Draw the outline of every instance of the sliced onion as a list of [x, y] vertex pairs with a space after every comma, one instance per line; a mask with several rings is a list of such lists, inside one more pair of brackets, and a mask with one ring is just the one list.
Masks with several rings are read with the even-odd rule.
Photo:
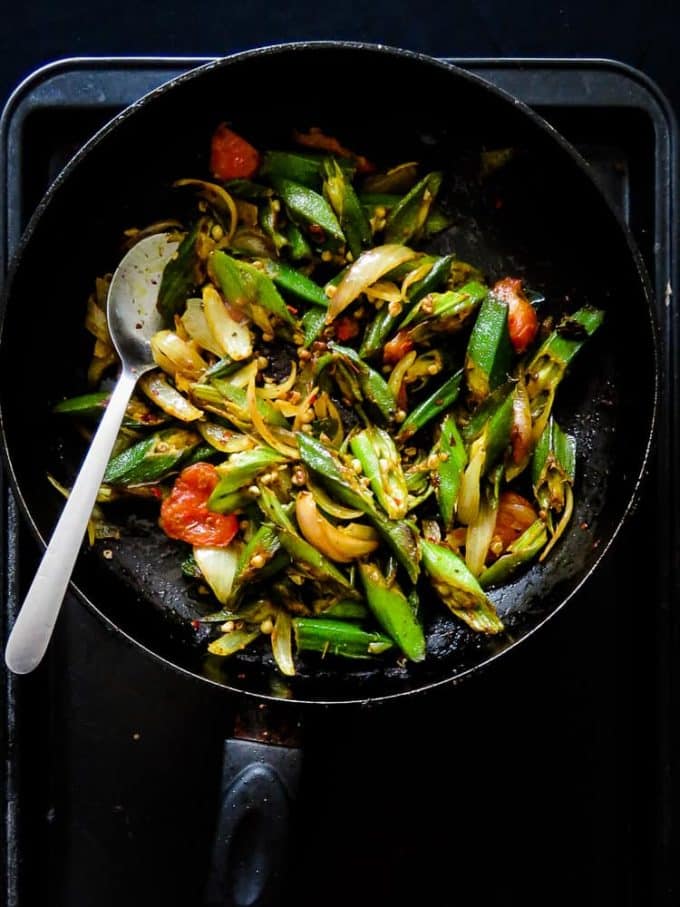
[[90, 296], [87, 302], [85, 322], [85, 327], [97, 340], [110, 345], [110, 338], [105, 310], [100, 307], [97, 303], [94, 296]]
[[353, 530], [339, 528], [334, 526], [319, 513], [312, 493], [303, 491], [298, 494], [296, 500], [296, 517], [302, 536], [330, 560], [341, 563], [348, 563], [355, 559], [366, 556], [377, 549], [379, 542], [375, 533], [372, 538], [366, 538], [364, 529], [371, 529], [363, 526], [358, 534], [356, 524]]
[[158, 366], [173, 377], [180, 374], [192, 380], [198, 380], [208, 366], [191, 343], [183, 340], [174, 332], [167, 330], [163, 330], [156, 333], [151, 339], [151, 347], [153, 358]]
[[408, 291], [412, 285], [418, 282], [422, 279], [429, 273], [433, 266], [434, 262], [427, 262], [413, 270], [406, 276], [402, 283], [400, 298], [403, 301], [407, 301], [408, 297]]
[[466, 525], [473, 523], [477, 516], [480, 504], [480, 490], [481, 472], [486, 454], [486, 446], [483, 436], [472, 442], [468, 464], [462, 476], [457, 505], [457, 516], [460, 522]]
[[194, 558], [204, 578], [221, 604], [226, 605], [232, 590], [239, 557], [239, 546], [233, 544], [225, 548], [201, 547], [193, 547]]
[[334, 294], [330, 301], [326, 320], [329, 324], [362, 293], [392, 269], [416, 256], [416, 252], [406, 246], [398, 244], [385, 244], [363, 252], [347, 271], [338, 285]]
[[152, 371], [142, 376], [137, 384], [144, 394], [162, 410], [169, 415], [184, 422], [191, 422], [201, 418], [204, 412], [196, 407], [172, 386], [160, 371]]
[[280, 609], [277, 613], [271, 636], [272, 653], [279, 669], [284, 676], [294, 676], [296, 672], [292, 650], [292, 620], [287, 611]]
[[400, 289], [393, 281], [378, 281], [365, 290], [367, 297], [372, 300], [376, 299], [388, 302], [401, 302], [402, 296]]
[[215, 288], [209, 284], [204, 287], [202, 296], [203, 302], [203, 309], [208, 326], [213, 336], [225, 354], [238, 361], [248, 358], [252, 354], [253, 346], [253, 338], [246, 321], [233, 319], [222, 298]]
[[228, 240], [232, 238], [238, 222], [238, 212], [234, 201], [229, 193], [221, 186], [215, 183], [196, 179], [185, 178], [175, 181], [174, 186], [179, 187], [189, 186], [197, 188], [200, 196], [214, 209], [226, 231], [226, 236]]
[[258, 369], [256, 361], [252, 361], [225, 379], [227, 383], [233, 387], [240, 388], [245, 388], [256, 375], [257, 377]]
[[246, 401], [250, 418], [253, 426], [263, 440], [270, 446], [289, 459], [298, 459], [299, 454], [295, 442], [295, 437], [292, 432], [268, 426], [257, 408], [257, 399], [255, 387], [255, 377], [254, 374], [248, 385], [246, 393]]
[[493, 536], [496, 523], [496, 516], [498, 505], [489, 501], [485, 494], [481, 501], [476, 519], [468, 525], [465, 544], [465, 560], [468, 567], [474, 576], [479, 576], [484, 568], [487, 555]]
[[319, 395], [314, 404], [314, 409], [318, 419], [326, 419], [331, 420], [337, 424], [337, 428], [333, 435], [329, 440], [333, 447], [339, 448], [344, 438], [344, 429], [341, 415], [337, 407], [330, 398], [327, 392], [325, 391]]
[[400, 359], [391, 371], [388, 381], [388, 385], [394, 396], [397, 398], [403, 381], [407, 372], [416, 360], [418, 354], [416, 350], [412, 350]]
[[213, 335], [207, 322], [203, 308], [202, 299], [192, 298], [187, 301], [186, 310], [181, 317], [180, 321], [189, 338], [195, 342], [202, 348], [221, 358], [224, 356], [224, 351]]

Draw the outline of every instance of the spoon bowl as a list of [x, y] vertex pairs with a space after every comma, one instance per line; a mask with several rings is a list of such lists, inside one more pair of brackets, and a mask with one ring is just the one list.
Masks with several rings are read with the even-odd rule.
[[6, 664], [15, 674], [27, 674], [36, 668], [46, 652], [80, 548], [98, 491], [130, 398], [139, 377], [154, 366], [149, 340], [162, 325], [156, 305], [163, 269], [177, 249], [178, 243], [162, 233], [143, 238], [127, 252], [113, 275], [107, 299], [107, 314], [110, 336], [121, 361], [120, 374], [104, 414], [10, 634], [5, 653]]

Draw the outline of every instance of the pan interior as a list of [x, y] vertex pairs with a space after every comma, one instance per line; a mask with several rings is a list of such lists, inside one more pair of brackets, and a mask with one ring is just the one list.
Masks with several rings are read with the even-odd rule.
[[[161, 91], [105, 131], [59, 182], [31, 225], [9, 288], [2, 343], [0, 395], [5, 442], [22, 502], [43, 539], [50, 535], [62, 502], [46, 481], [49, 474], [70, 485], [84, 448], [73, 428], [49, 414], [55, 401], [83, 392], [91, 342], [83, 327], [85, 303], [97, 275], [116, 268], [123, 230], [182, 212], [178, 194], [169, 187], [177, 177], [206, 176], [209, 139], [216, 124], [225, 119], [260, 148], [291, 147], [291, 130], [318, 126], [382, 165], [413, 159], [445, 172], [445, 200], [454, 224], [431, 243], [434, 252], [452, 252], [481, 268], [490, 281], [506, 275], [520, 276], [546, 296], [546, 306], [557, 313], [589, 303], [606, 310], [605, 326], [581, 353], [559, 393], [556, 408], [561, 424], [576, 435], [579, 453], [575, 511], [568, 534], [548, 559], [492, 595], [509, 631], [491, 640], [466, 631], [437, 601], [424, 599], [429, 658], [420, 665], [301, 660], [299, 676], [283, 684], [265, 651], [247, 652], [226, 662], [204, 657], [205, 641], [189, 622], [200, 613], [179, 570], [183, 547], [169, 541], [156, 526], [154, 510], [122, 514], [126, 529], [119, 543], [100, 543], [81, 557], [74, 579], [83, 596], [109, 621], [152, 652], [184, 670], [243, 691], [303, 700], [360, 700], [414, 690], [451, 679], [501, 653], [531, 632], [568, 599], [593, 569], [630, 508], [647, 455], [655, 402], [654, 332], [645, 285], [627, 238], [597, 187], [563, 144], [518, 106], [470, 76], [416, 56], [372, 48], [311, 46], [242, 55], [206, 68]], [[486, 181], [479, 178], [479, 152], [513, 147], [512, 161]]]

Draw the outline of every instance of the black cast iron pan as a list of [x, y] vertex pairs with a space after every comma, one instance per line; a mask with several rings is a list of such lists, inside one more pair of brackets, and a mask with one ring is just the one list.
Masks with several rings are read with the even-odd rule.
[[[68, 485], [84, 452], [71, 428], [49, 414], [55, 401], [83, 391], [90, 342], [83, 329], [84, 305], [96, 275], [116, 267], [123, 229], [177, 213], [180, 203], [170, 184], [179, 177], [207, 175], [208, 140], [216, 124], [225, 119], [260, 148], [289, 146], [291, 129], [318, 126], [380, 163], [414, 159], [445, 171], [445, 199], [455, 223], [432, 243], [435, 251], [451, 251], [482, 268], [490, 280], [512, 273], [546, 295], [547, 307], [558, 313], [589, 302], [606, 310], [605, 326], [584, 349], [558, 396], [560, 423], [577, 435], [579, 452], [576, 509], [569, 532], [545, 564], [535, 566], [493, 598], [508, 628], [503, 636], [486, 640], [463, 629], [434, 601], [427, 607], [428, 659], [420, 665], [301, 662], [299, 677], [283, 684], [265, 653], [247, 653], [221, 664], [204, 657], [205, 642], [189, 622], [199, 614], [179, 573], [179, 550], [156, 529], [154, 511], [120, 514], [126, 529], [120, 542], [103, 544], [81, 555], [73, 581], [82, 602], [145, 650], [191, 677], [224, 686], [246, 704], [279, 699], [295, 706], [374, 701], [406, 695], [456, 681], [510, 650], [567, 602], [593, 572], [633, 508], [646, 467], [655, 422], [658, 388], [656, 337], [648, 280], [632, 240], [574, 150], [532, 111], [479, 78], [417, 54], [376, 46], [327, 43], [290, 45], [247, 52], [199, 68], [158, 89], [121, 114], [78, 153], [41, 203], [22, 240], [6, 290], [0, 371], [2, 433], [11, 477], [24, 512], [39, 540], [48, 538], [62, 502], [45, 479], [48, 472]], [[508, 147], [516, 151], [510, 163], [487, 180], [479, 180], [479, 152]], [[253, 802], [248, 786], [239, 789], [243, 809]]]

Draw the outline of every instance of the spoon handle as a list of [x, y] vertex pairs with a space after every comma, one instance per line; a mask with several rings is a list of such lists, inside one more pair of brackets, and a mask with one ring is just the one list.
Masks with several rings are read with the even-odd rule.
[[51, 637], [108, 461], [138, 376], [124, 370], [120, 376], [50, 541], [10, 634], [5, 654], [6, 665], [16, 674], [26, 674], [34, 670], [43, 658]]

